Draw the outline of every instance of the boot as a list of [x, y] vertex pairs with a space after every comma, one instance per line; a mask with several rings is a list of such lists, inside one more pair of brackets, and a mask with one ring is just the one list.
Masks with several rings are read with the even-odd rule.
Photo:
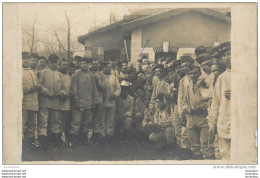
[[74, 147], [77, 143], [78, 137], [79, 136], [70, 134], [69, 137], [69, 147]]
[[27, 152], [28, 148], [27, 142], [27, 138], [24, 138], [22, 141], [22, 152]]
[[43, 135], [39, 135], [38, 137], [39, 141], [39, 146], [40, 150], [48, 151], [47, 150], [47, 137]]
[[62, 133], [58, 133], [54, 134], [55, 136], [55, 144], [57, 148], [62, 148], [63, 146], [62, 137]]
[[31, 137], [27, 138], [27, 144], [28, 150], [32, 150], [30, 151], [35, 150], [35, 143], [34, 145], [35, 140], [34, 137]]

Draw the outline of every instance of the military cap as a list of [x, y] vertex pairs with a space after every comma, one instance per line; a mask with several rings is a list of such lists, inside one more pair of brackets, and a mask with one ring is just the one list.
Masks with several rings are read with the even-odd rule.
[[83, 61], [88, 63], [92, 63], [91, 62], [90, 58], [84, 57], [80, 59], [80, 62], [84, 62]]
[[47, 61], [46, 57], [42, 56], [39, 56], [39, 60], [44, 59], [46, 61]]
[[181, 60], [176, 60], [173, 64], [173, 66], [172, 66], [175, 71], [175, 68], [179, 65], [181, 65]]
[[129, 62], [125, 59], [123, 59], [122, 61], [121, 59], [121, 64], [126, 63], [127, 63]]
[[56, 54], [52, 54], [48, 57], [48, 61], [53, 62], [58, 62], [58, 56]]
[[198, 57], [200, 54], [207, 53], [207, 51], [206, 47], [202, 46], [199, 46], [195, 48], [195, 55]]
[[78, 56], [76, 56], [75, 55], [74, 60], [76, 60], [80, 61], [82, 57]]
[[200, 72], [200, 67], [196, 65], [192, 64], [188, 64], [187, 66], [189, 71], [191, 71], [197, 68]]
[[221, 52], [220, 46], [216, 46], [212, 48], [209, 52], [210, 58], [211, 58], [218, 57], [216, 58], [220, 57], [220, 50]]
[[39, 59], [39, 55], [36, 53], [31, 53], [29, 57], [32, 58], [34, 58]]
[[230, 40], [229, 42], [225, 42], [221, 44], [220, 45], [220, 51], [221, 55], [225, 52], [232, 50], [231, 49], [231, 45]]
[[207, 53], [204, 53], [200, 55], [195, 59], [200, 65], [206, 64], [211, 62], [210, 57], [211, 56]]
[[75, 69], [76, 65], [74, 63], [70, 62], [68, 65], [68, 67], [74, 67]]
[[164, 67], [162, 66], [164, 65], [158, 64], [154, 67], [153, 71], [154, 70], [158, 68], [159, 68], [163, 70]]
[[29, 57], [29, 52], [22, 52], [22, 59], [25, 59]]
[[189, 63], [193, 64], [194, 62], [194, 60], [189, 56], [182, 56], [180, 57], [181, 63]]
[[125, 80], [123, 80], [120, 82], [120, 86], [123, 87], [128, 87], [132, 84], [131, 83]]

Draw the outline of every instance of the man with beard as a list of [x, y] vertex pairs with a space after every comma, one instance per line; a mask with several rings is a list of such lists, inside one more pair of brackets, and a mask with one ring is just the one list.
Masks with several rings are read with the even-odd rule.
[[210, 135], [213, 136], [217, 133], [218, 137], [220, 153], [221, 153], [222, 159], [226, 160], [230, 159], [230, 146], [231, 142], [230, 131], [231, 120], [230, 115], [230, 111], [231, 83], [231, 46], [230, 42], [225, 42], [220, 45], [222, 59], [226, 66], [226, 71], [219, 76], [215, 85], [210, 113], [209, 121], [210, 123]]
[[98, 95], [98, 101], [97, 106], [93, 111], [93, 121], [94, 119], [93, 134], [94, 132], [93, 138], [98, 137], [96, 138], [100, 138], [101, 136], [101, 125], [100, 125], [103, 109], [104, 111], [103, 99], [107, 97], [106, 94], [107, 87], [105, 83], [105, 78], [104, 74], [100, 71], [99, 72], [98, 67], [99, 63], [98, 60], [93, 60], [91, 65], [90, 70], [93, 74], [95, 79]]

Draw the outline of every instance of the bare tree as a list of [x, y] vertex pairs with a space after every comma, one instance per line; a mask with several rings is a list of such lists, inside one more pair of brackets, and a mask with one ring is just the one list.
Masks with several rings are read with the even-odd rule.
[[[33, 21], [31, 25], [23, 25], [23, 29], [22, 27], [23, 32], [29, 36], [30, 40], [28, 42], [27, 40], [30, 49], [30, 53], [33, 53], [34, 51], [35, 46], [38, 41], [35, 35], [35, 25], [37, 21], [37, 12], [36, 14]], [[29, 27], [29, 30], [28, 30], [24, 27]]]

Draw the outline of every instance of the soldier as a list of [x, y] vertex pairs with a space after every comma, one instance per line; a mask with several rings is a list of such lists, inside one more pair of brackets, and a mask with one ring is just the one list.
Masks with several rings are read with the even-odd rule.
[[218, 137], [220, 153], [221, 153], [222, 159], [226, 160], [230, 159], [230, 143], [231, 145], [230, 128], [231, 123], [230, 114], [230, 108], [231, 86], [231, 82], [230, 78], [231, 74], [231, 47], [230, 42], [226, 42], [220, 45], [222, 59], [226, 66], [226, 71], [219, 76], [215, 85], [210, 113], [209, 121], [210, 123], [210, 135], [213, 136], [217, 133]]
[[116, 109], [117, 113], [117, 125], [119, 128], [119, 132], [126, 138], [130, 138], [132, 133], [131, 134], [132, 128], [132, 123], [134, 122], [133, 117], [134, 105], [134, 101], [133, 97], [128, 94], [129, 93], [129, 89], [130, 83], [124, 80], [120, 82], [121, 90], [121, 94], [117, 101], [117, 105]]
[[171, 117], [168, 113], [165, 100], [165, 96], [163, 93], [159, 93], [156, 98], [156, 102], [158, 103], [158, 110], [155, 112], [154, 117], [149, 117], [153, 119], [152, 120], [144, 122], [143, 121], [143, 126], [144, 130], [149, 130], [148, 133], [150, 130], [149, 140], [156, 144], [155, 145], [155, 146], [157, 150], [162, 150], [167, 145], [171, 147], [175, 140], [174, 136], [173, 132], [174, 133], [172, 125]]
[[155, 112], [157, 108], [157, 105], [155, 101], [158, 93], [163, 93], [168, 96], [169, 96], [168, 90], [169, 84], [162, 78], [164, 77], [163, 66], [161, 65], [157, 65], [154, 69], [155, 74], [158, 78], [158, 80], [154, 86], [152, 94], [151, 99], [149, 106], [150, 111], [152, 114], [152, 116]]
[[36, 123], [38, 107], [38, 92], [41, 88], [38, 83], [38, 80], [36, 75], [34, 71], [29, 67], [30, 63], [34, 63], [35, 58], [31, 57], [31, 58], [28, 57], [28, 53], [24, 52], [22, 54], [22, 60], [23, 58], [22, 64], [23, 68], [22, 81], [23, 92], [22, 107], [22, 126], [23, 142], [22, 140], [23, 147], [23, 151], [25, 151], [28, 149], [32, 149], [35, 138]]
[[187, 56], [183, 56], [179, 59], [181, 60], [181, 64], [182, 70], [187, 74], [180, 80], [179, 84], [178, 95], [178, 101], [177, 99], [178, 104], [178, 108], [179, 118], [183, 121], [185, 121], [182, 124], [181, 143], [181, 147], [183, 151], [184, 155], [184, 157], [186, 157], [188, 158], [190, 154], [190, 145], [187, 134], [186, 128], [185, 117], [183, 114], [182, 103], [184, 98], [184, 94], [185, 90], [187, 87], [191, 82], [189, 77], [188, 72], [189, 71], [187, 67], [190, 64], [194, 64], [194, 60], [191, 57]]
[[97, 89], [98, 97], [98, 101], [97, 106], [93, 111], [93, 117], [94, 125], [93, 130], [94, 136], [99, 137], [97, 138], [101, 137], [101, 119], [104, 108], [103, 102], [104, 98], [108, 97], [106, 95], [106, 93], [107, 87], [105, 83], [105, 78], [104, 74], [100, 71], [98, 70], [98, 66], [99, 62], [97, 60], [93, 60], [91, 65], [90, 70], [93, 74], [95, 79]]
[[47, 59], [43, 56], [39, 56], [38, 66], [37, 67], [37, 72], [36, 74], [39, 80], [40, 76], [41, 71], [47, 67], [48, 63]]
[[62, 74], [62, 78], [64, 83], [64, 99], [61, 99], [60, 102], [61, 111], [62, 123], [62, 135], [64, 144], [69, 134], [69, 124], [71, 119], [69, 117], [71, 114], [71, 105], [70, 94], [71, 82], [72, 78], [68, 73], [68, 62], [64, 61], [62, 61], [59, 70]]
[[117, 78], [115, 75], [111, 74], [111, 70], [112, 68], [110, 63], [106, 62], [104, 62], [104, 67], [103, 72], [105, 76], [106, 92], [105, 91], [104, 104], [104, 109], [100, 111], [102, 114], [100, 122], [101, 134], [102, 137], [109, 141], [109, 140], [113, 139], [114, 135], [115, 118], [116, 106], [116, 100], [119, 96], [121, 92], [121, 88]]
[[183, 100], [181, 100], [181, 102], [183, 114], [185, 114], [185, 118], [187, 119], [186, 127], [190, 144], [194, 159], [198, 159], [207, 158], [208, 156], [208, 152], [209, 130], [208, 122], [206, 118], [208, 113], [207, 110], [207, 104], [208, 100], [204, 98], [201, 94], [200, 87], [198, 80], [201, 74], [201, 72], [199, 66], [196, 66], [192, 64], [188, 65], [189, 72], [189, 76], [191, 81], [186, 87], [183, 91], [184, 91], [183, 96]]
[[76, 67], [74, 63], [69, 63], [68, 66], [68, 75], [72, 76], [73, 75], [75, 71], [75, 67]]
[[58, 56], [52, 53], [48, 58], [48, 63], [49, 67], [41, 71], [41, 75], [39, 81], [42, 87], [42, 89], [39, 102], [40, 106], [39, 114], [38, 131], [40, 147], [46, 150], [46, 140], [48, 123], [50, 124], [49, 126], [52, 140], [55, 148], [60, 146], [61, 142], [62, 122], [60, 115], [59, 117], [60, 111], [60, 99], [64, 97], [65, 90], [64, 85], [63, 78], [61, 73], [57, 71]]
[[[92, 117], [93, 115], [92, 111], [96, 106], [98, 102], [98, 96], [97, 92], [95, 79], [94, 76], [89, 70], [90, 59], [86, 58], [82, 58], [80, 64], [81, 69], [75, 72], [73, 76], [72, 75], [71, 89], [73, 100], [72, 117], [70, 133], [70, 144], [71, 146], [75, 145], [76, 141], [80, 136], [80, 141], [84, 144], [90, 143], [90, 139], [92, 135]], [[81, 135], [80, 133], [81, 130]]]

